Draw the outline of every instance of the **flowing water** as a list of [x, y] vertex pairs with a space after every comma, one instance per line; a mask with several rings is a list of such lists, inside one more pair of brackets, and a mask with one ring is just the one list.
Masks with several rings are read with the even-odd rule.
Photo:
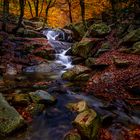
[[54, 63], [58, 63], [64, 66], [56, 72], [42, 73], [41, 72], [37, 74], [37, 72], [35, 75], [31, 73], [26, 75], [31, 82], [34, 81], [47, 81], [51, 80], [54, 81], [47, 90], [50, 93], [57, 98], [57, 102], [55, 105], [51, 106], [47, 106], [45, 111], [41, 114], [35, 117], [33, 121], [29, 126], [26, 131], [17, 136], [16, 136], [9, 137], [3, 140], [63, 140], [64, 135], [70, 130], [73, 128], [72, 123], [71, 123], [74, 119], [76, 115], [76, 114], [70, 111], [65, 107], [67, 103], [75, 101], [85, 100], [91, 108], [94, 108], [97, 112], [103, 116], [108, 115], [112, 116], [116, 116], [113, 123], [109, 126], [110, 131], [114, 134], [114, 140], [125, 140], [121, 137], [120, 132], [122, 131], [122, 127], [116, 127], [116, 124], [120, 124], [128, 128], [134, 126], [138, 124], [140, 124], [140, 119], [138, 118], [139, 112], [138, 112], [134, 114], [129, 113], [125, 113], [125, 105], [123, 105], [124, 101], [114, 101], [111, 105], [115, 105], [118, 107], [111, 111], [110, 112], [109, 106], [105, 107], [107, 103], [101, 100], [96, 98], [93, 96], [86, 95], [83, 93], [79, 92], [79, 87], [70, 88], [66, 86], [69, 84], [69, 83], [61, 79], [61, 74], [68, 69], [73, 67], [70, 56], [66, 56], [65, 54], [72, 44], [70, 43], [63, 42], [58, 40], [59, 34], [59, 33], [52, 30], [45, 30], [44, 33], [48, 39], [50, 44], [55, 48], [56, 52], [56, 59]]

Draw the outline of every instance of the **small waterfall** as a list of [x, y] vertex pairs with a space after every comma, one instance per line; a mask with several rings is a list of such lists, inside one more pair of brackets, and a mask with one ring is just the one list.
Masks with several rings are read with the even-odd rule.
[[63, 42], [58, 40], [60, 39], [65, 40], [65, 33], [61, 31], [50, 30], [46, 30], [44, 31], [43, 32], [43, 33], [47, 38], [52, 47], [54, 47], [56, 51], [56, 60], [55, 62], [64, 65], [62, 66], [66, 66], [65, 67], [64, 71], [61, 72], [63, 72], [67, 69], [72, 68], [73, 66], [71, 62], [71, 57], [66, 55], [66, 53], [70, 48], [72, 44], [73, 43]]

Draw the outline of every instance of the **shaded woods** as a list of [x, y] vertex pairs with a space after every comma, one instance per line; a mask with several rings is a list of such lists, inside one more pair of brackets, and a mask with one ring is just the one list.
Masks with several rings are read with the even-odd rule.
[[1, 2], [1, 6], [0, 8], [2, 12], [3, 10], [3, 30], [5, 25], [6, 20], [10, 15], [14, 14], [20, 16], [20, 20], [22, 20], [21, 17], [28, 18], [41, 17], [45, 18], [44, 22], [48, 22], [49, 26], [54, 27], [62, 27], [71, 22], [78, 22], [82, 20], [93, 18], [98, 18], [100, 19], [105, 16], [103, 14], [104, 12], [113, 15], [114, 20], [118, 17], [119, 19], [119, 14], [122, 13], [126, 14], [125, 13], [129, 12], [133, 9], [137, 9], [139, 5], [139, 0], [133, 0], [135, 1], [127, 0], [108, 0], [110, 1], [105, 0], [99, 1], [101, 0], [90, 0], [92, 1], [86, 0], [61, 0], [63, 1], [55, 0], [24, 0], [23, 2], [19, 0], [11, 1], [13, 0], [10, 0]]
[[140, 135], [140, 56], [140, 0], [0, 0], [0, 140], [85, 140], [140, 140]]

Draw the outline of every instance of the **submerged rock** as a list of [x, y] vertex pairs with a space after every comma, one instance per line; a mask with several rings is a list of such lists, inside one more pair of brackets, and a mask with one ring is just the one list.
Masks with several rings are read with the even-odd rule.
[[43, 90], [38, 90], [34, 92], [30, 92], [29, 94], [31, 98], [34, 103], [39, 103], [48, 104], [55, 103], [56, 102], [56, 98], [51, 95], [47, 92]]
[[66, 107], [71, 110], [74, 111], [81, 112], [88, 109], [88, 106], [86, 102], [84, 101], [80, 101], [77, 103], [68, 103]]
[[87, 110], [86, 110], [77, 115], [77, 116], [74, 121], [73, 124], [78, 130], [80, 132], [81, 136], [82, 136], [89, 140], [95, 140], [98, 136], [99, 131], [100, 127], [100, 119], [96, 112], [94, 110], [90, 109], [89, 109]]
[[6, 101], [2, 95], [1, 93], [0, 95], [0, 134], [3, 135], [8, 135], [16, 130], [20, 128], [24, 125], [25, 125], [24, 119], [20, 115], [13, 107], [9, 105], [7, 101]]
[[79, 135], [77, 131], [73, 130], [74, 131], [70, 131], [65, 135], [64, 140], [81, 140], [81, 136]]

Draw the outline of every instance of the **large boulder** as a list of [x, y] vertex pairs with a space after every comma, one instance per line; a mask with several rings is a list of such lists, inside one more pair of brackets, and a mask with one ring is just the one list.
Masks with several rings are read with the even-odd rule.
[[2, 95], [1, 93], [0, 96], [0, 134], [3, 135], [8, 135], [16, 130], [20, 128], [25, 124], [24, 119], [20, 115], [13, 107], [9, 105], [7, 101], [6, 101]]
[[131, 31], [122, 38], [119, 43], [121, 45], [129, 44], [129, 45], [134, 43], [140, 41], [140, 28], [139, 28], [135, 30], [133, 30]]
[[111, 28], [107, 25], [104, 23], [96, 23], [92, 25], [91, 26], [87, 32], [86, 31], [85, 37], [103, 37], [110, 33], [111, 32]]
[[95, 45], [96, 47], [96, 45], [99, 40], [95, 40], [86, 38], [84, 39], [83, 39], [79, 42], [74, 44], [71, 49], [72, 49], [72, 54], [78, 56], [85, 58], [87, 58], [91, 56], [97, 51]]
[[91, 70], [91, 69], [81, 65], [77, 65], [72, 68], [68, 70], [64, 73], [62, 74], [62, 78], [68, 80], [75, 80], [76, 76], [77, 76], [81, 74], [85, 74], [90, 72]]
[[65, 27], [67, 29], [71, 30], [73, 33], [73, 39], [76, 41], [80, 41], [86, 32], [86, 30], [84, 24], [82, 22], [75, 24], [71, 24]]
[[100, 127], [100, 119], [96, 112], [94, 110], [90, 109], [89, 109], [87, 110], [86, 110], [77, 115], [77, 116], [74, 121], [73, 124], [78, 130], [80, 132], [81, 136], [82, 136], [89, 140], [95, 140], [98, 136], [99, 131]]

